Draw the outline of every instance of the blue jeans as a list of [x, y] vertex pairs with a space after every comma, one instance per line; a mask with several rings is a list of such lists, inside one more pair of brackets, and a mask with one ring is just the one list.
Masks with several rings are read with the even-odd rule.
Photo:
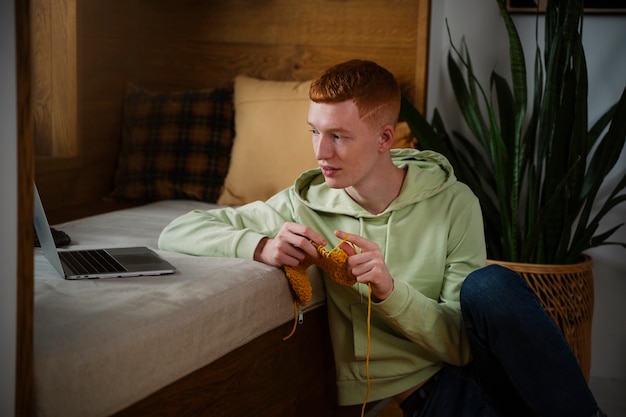
[[469, 365], [463, 367], [443, 366], [437, 384], [421, 409], [410, 412], [405, 409], [405, 415], [416, 417], [497, 417], [542, 416], [586, 417], [595, 416], [598, 408], [575, 358], [561, 332], [541, 306], [538, 300], [523, 278], [516, 273], [500, 266], [492, 265], [474, 272], [467, 277], [461, 290], [461, 307], [466, 329], [471, 343], [474, 359]]

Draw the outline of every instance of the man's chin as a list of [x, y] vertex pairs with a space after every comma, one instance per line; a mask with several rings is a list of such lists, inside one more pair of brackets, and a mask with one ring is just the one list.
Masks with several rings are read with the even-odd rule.
[[330, 178], [325, 177], [325, 181], [328, 187], [334, 189], [342, 189], [346, 187], [344, 186], [337, 181]]

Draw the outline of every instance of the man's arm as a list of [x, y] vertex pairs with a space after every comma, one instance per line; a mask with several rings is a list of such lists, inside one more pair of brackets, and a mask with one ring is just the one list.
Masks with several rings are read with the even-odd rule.
[[454, 216], [454, 221], [449, 232], [448, 246], [449, 250], [447, 258], [443, 260], [445, 268], [438, 300], [426, 296], [408, 282], [396, 280], [393, 291], [389, 297], [377, 305], [388, 323], [409, 339], [441, 361], [455, 365], [467, 364], [471, 357], [469, 342], [463, 326], [460, 308], [460, 289], [465, 278], [473, 271], [485, 266], [485, 249], [482, 216], [478, 202], [474, 202], [459, 208]]
[[328, 243], [319, 233], [307, 226], [293, 222], [289, 216], [292, 211], [288, 207], [288, 192], [284, 191], [283, 198], [277, 197], [272, 201], [282, 201], [282, 204], [274, 205], [267, 202], [256, 202], [236, 208], [221, 208], [207, 211], [197, 210], [186, 214], [172, 221], [161, 233], [158, 244], [161, 249], [201, 256], [235, 257], [251, 259], [274, 266], [297, 265], [308, 254], [315, 258], [319, 254], [311, 242], [324, 246]]
[[265, 203], [255, 202], [236, 208], [227, 207], [207, 211], [195, 210], [175, 219], [163, 229], [159, 237], [158, 244], [160, 249], [200, 256], [235, 257], [253, 259], [255, 251], [261, 240], [275, 235], [280, 229], [286, 220], [283, 216]]

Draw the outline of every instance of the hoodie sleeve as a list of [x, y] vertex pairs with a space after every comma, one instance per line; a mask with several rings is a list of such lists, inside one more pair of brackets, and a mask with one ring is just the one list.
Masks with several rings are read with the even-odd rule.
[[[237, 208], [228, 207], [215, 209], [207, 211], [195, 210], [177, 218], [164, 228], [159, 237], [158, 244], [160, 249], [200, 256], [233, 257], [252, 259], [256, 248], [262, 238], [275, 236], [286, 221], [291, 221], [288, 217], [287, 191], [273, 197], [272, 201], [282, 201], [283, 204], [270, 205], [266, 202], [257, 201]], [[285, 209], [284, 213], [279, 212], [276, 206]]]
[[484, 266], [486, 259], [482, 215], [477, 201], [474, 197], [472, 203], [456, 210], [452, 218], [447, 239], [447, 255], [442, 266], [443, 274], [438, 300], [425, 295], [413, 286], [410, 281], [396, 280], [393, 294], [376, 306], [384, 315], [388, 323], [407, 338], [417, 344], [422, 352], [436, 360], [459, 366], [466, 364], [471, 360], [470, 346], [464, 329], [460, 307], [460, 291], [463, 281], [471, 272]]

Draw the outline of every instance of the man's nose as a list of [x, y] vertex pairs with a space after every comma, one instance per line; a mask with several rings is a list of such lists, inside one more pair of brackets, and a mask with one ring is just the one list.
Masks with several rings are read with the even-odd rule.
[[331, 139], [326, 135], [321, 134], [316, 142], [314, 146], [315, 148], [315, 155], [317, 160], [321, 160], [328, 159], [332, 156], [333, 152], [332, 143]]

